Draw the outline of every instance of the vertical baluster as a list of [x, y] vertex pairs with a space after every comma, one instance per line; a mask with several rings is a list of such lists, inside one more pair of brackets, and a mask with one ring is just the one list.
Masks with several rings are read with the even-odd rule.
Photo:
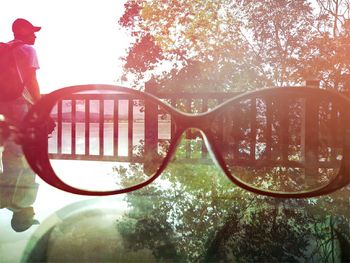
[[116, 97], [116, 99], [114, 99], [113, 118], [113, 156], [118, 157], [118, 146], [119, 128], [119, 101]]
[[[205, 146], [203, 138], [202, 138], [201, 155], [202, 158], [206, 158], [208, 154], [207, 149]], [[202, 107], [201, 111], [204, 112], [208, 111], [208, 100], [207, 98], [203, 98], [202, 101]]]
[[343, 143], [343, 141], [338, 139], [342, 138], [341, 136], [337, 136], [339, 135], [339, 130], [344, 127], [341, 127], [342, 121], [347, 121], [345, 120], [341, 120], [340, 112], [340, 108], [336, 106], [336, 102], [332, 102], [331, 105], [331, 119], [329, 120], [330, 124], [331, 134], [330, 133], [331, 138], [329, 138], [329, 140], [331, 147], [331, 156], [330, 161], [332, 162], [336, 161], [337, 155], [337, 148], [339, 149]]
[[60, 154], [62, 153], [62, 101], [59, 101], [57, 105], [57, 153]]
[[[233, 154], [232, 155], [233, 163], [238, 162], [240, 158], [239, 149], [241, 137], [239, 134], [240, 134], [241, 125], [242, 121], [242, 116], [232, 116], [232, 118], [229, 117], [229, 121], [227, 125], [231, 126], [227, 129], [228, 133], [227, 137], [228, 137], [227, 143], [232, 149]], [[239, 109], [237, 109], [237, 105], [230, 109], [232, 113], [233, 112], [239, 112]], [[232, 143], [231, 139], [232, 140], [234, 141]]]
[[73, 99], [71, 101], [71, 128], [72, 132], [71, 137], [71, 153], [73, 157], [76, 155], [76, 101], [77, 100]]
[[312, 184], [314, 179], [318, 174], [318, 156], [319, 134], [319, 105], [315, 104], [310, 97], [307, 97], [305, 101], [304, 108], [303, 120], [302, 125], [302, 154], [304, 162], [305, 168], [305, 176], [304, 181], [307, 186], [310, 182]]
[[[144, 154], [143, 158], [144, 166], [144, 171], [147, 175], [151, 175], [157, 170], [158, 166], [157, 162], [158, 152], [158, 127], [159, 129], [158, 118], [159, 110], [157, 105], [145, 99], [145, 111], [144, 115], [145, 121], [145, 135]], [[163, 154], [161, 150], [158, 154]]]
[[[175, 132], [175, 123], [173, 121], [171, 116], [170, 115], [171, 121], [170, 119], [171, 123], [171, 130], [170, 139], [172, 139]], [[176, 100], [177, 99], [173, 98], [171, 100], [171, 104], [175, 109], [176, 107]]]
[[279, 112], [281, 127], [280, 135], [281, 141], [281, 155], [283, 162], [287, 162], [289, 158], [289, 142], [290, 144], [289, 137], [289, 108], [290, 100], [287, 99], [289, 98], [283, 98], [280, 102], [280, 112]]
[[[192, 134], [191, 130], [187, 130], [186, 133], [186, 143], [185, 147], [186, 151], [186, 158], [190, 158], [191, 156], [191, 140]], [[185, 105], [185, 109], [187, 113], [191, 113], [191, 105], [192, 101], [189, 97], [189, 99], [186, 99]]]
[[90, 99], [85, 99], [85, 155], [89, 155], [90, 153]]
[[268, 161], [272, 161], [272, 145], [273, 141], [272, 136], [273, 114], [272, 108], [274, 107], [273, 102], [270, 98], [266, 98], [266, 129], [265, 133], [266, 139], [266, 147], [265, 152], [266, 160]]
[[131, 162], [133, 155], [133, 99], [129, 99], [128, 102], [128, 155]]
[[[224, 117], [220, 119], [217, 125], [218, 125], [218, 140], [222, 142], [224, 141], [224, 122], [226, 122], [226, 117]], [[217, 99], [217, 104], [215, 105], [220, 105], [223, 101], [222, 97]]]
[[256, 132], [257, 126], [256, 119], [257, 111], [256, 106], [257, 108], [257, 102], [256, 98], [253, 98], [249, 101], [251, 102], [250, 117], [250, 128], [251, 132], [250, 141], [250, 159], [251, 161], [255, 161], [256, 157]]
[[104, 113], [104, 101], [105, 100], [101, 99], [99, 101], [99, 156], [103, 156], [104, 154], [104, 124], [105, 120]]

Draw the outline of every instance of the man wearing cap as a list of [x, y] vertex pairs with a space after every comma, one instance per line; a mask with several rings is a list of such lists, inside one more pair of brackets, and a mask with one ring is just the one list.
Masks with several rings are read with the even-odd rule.
[[[37, 189], [37, 185], [35, 181], [35, 174], [29, 167], [22, 152], [21, 148], [14, 140], [10, 139], [4, 142], [4, 151], [0, 155], [0, 162], [2, 158], [2, 170], [0, 173], [0, 184], [4, 190], [4, 181], [6, 190], [0, 195], [0, 208], [6, 207], [15, 213], [12, 220], [12, 224], [15, 230], [23, 231], [29, 227], [34, 222], [33, 218], [34, 213], [27, 213], [34, 209], [30, 207], [36, 198], [36, 191], [31, 194], [26, 194], [22, 191], [18, 191], [18, 189], [23, 189], [23, 183], [25, 180], [25, 189]], [[14, 45], [12, 50], [20, 76], [24, 85], [23, 95], [18, 98], [8, 101], [2, 101], [0, 104], [0, 114], [2, 114], [16, 125], [20, 125], [30, 106], [40, 99], [40, 92], [35, 70], [40, 69], [36, 52], [33, 47], [36, 38], [35, 33], [42, 28], [34, 26], [28, 21], [22, 18], [17, 18], [12, 25], [12, 30], [14, 35], [14, 39], [7, 43]], [[19, 204], [28, 199], [32, 200], [24, 205]], [[4, 196], [4, 192], [9, 193]]]
[[33, 46], [36, 38], [35, 33], [39, 31], [42, 28], [34, 26], [28, 21], [22, 18], [17, 18], [12, 25], [12, 30], [14, 35], [14, 39], [8, 43], [14, 46], [12, 50], [20, 76], [24, 85], [22, 96], [14, 100], [6, 101], [0, 103], [0, 113], [11, 119], [16, 124], [20, 123], [27, 112], [29, 107], [37, 101], [40, 97], [40, 93], [39, 86], [36, 75], [36, 70], [39, 69], [39, 65], [36, 52]]
[[35, 32], [38, 32], [42, 27], [33, 26], [29, 21], [19, 18], [14, 21], [12, 25], [12, 29], [14, 36], [14, 40], [10, 41], [11, 45], [12, 44], [18, 43], [14, 50], [14, 54], [17, 62], [22, 79], [25, 85], [23, 96], [25, 100], [32, 104], [36, 102], [40, 98], [40, 94], [38, 82], [36, 76], [36, 70], [39, 69], [39, 65], [37, 55], [35, 49], [33, 48], [36, 38]]

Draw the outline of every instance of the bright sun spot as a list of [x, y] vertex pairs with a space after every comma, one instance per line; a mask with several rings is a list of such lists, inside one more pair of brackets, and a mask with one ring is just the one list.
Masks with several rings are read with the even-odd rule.
[[119, 79], [121, 72], [121, 62], [119, 58], [124, 54], [129, 41], [128, 36], [118, 25], [118, 19], [123, 14], [125, 1], [117, 0], [55, 0], [51, 1], [43, 0], [30, 1], [26, 0], [6, 0], [1, 2], [0, 17], [0, 42], [6, 42], [13, 38], [11, 27], [13, 21], [19, 17], [27, 19], [35, 25], [43, 27], [37, 34], [37, 39], [35, 45], [38, 55], [40, 67], [37, 73], [42, 93], [46, 93], [65, 86], [80, 84], [100, 83], [107, 84], [120, 84]]

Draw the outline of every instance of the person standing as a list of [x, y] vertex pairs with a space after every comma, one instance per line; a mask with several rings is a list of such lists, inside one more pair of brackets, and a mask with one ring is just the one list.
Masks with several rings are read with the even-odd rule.
[[28, 21], [22, 18], [18, 18], [13, 22], [12, 26], [12, 30], [14, 35], [14, 39], [8, 43], [13, 44], [17, 43], [13, 51], [18, 67], [20, 75], [24, 84], [23, 98], [29, 103], [32, 104], [40, 99], [40, 91], [39, 86], [36, 75], [36, 70], [39, 69], [39, 64], [36, 51], [33, 46], [35, 43], [36, 37], [35, 33], [40, 31], [41, 27], [34, 26]]
[[36, 51], [33, 46], [35, 43], [36, 37], [35, 33], [40, 31], [41, 27], [33, 26], [27, 19], [19, 18], [12, 23], [12, 30], [15, 38], [7, 43], [13, 46], [12, 51], [21, 81], [24, 87], [23, 90], [22, 95], [14, 99], [0, 102], [0, 114], [4, 115], [16, 124], [20, 123], [27, 112], [30, 106], [40, 99], [40, 90], [36, 75], [36, 71], [40, 68]]
[[[23, 231], [38, 222], [32, 218], [35, 214], [31, 205], [35, 201], [38, 185], [35, 181], [35, 175], [27, 163], [21, 148], [14, 140], [10, 139], [4, 142], [4, 150], [1, 155], [2, 159], [2, 174], [0, 174], [0, 184], [3, 191], [0, 197], [0, 208], [7, 208], [13, 212], [12, 225], [16, 231]], [[36, 75], [36, 71], [40, 68], [36, 52], [33, 46], [35, 43], [36, 37], [35, 33], [39, 31], [42, 27], [34, 26], [27, 19], [19, 18], [12, 23], [12, 30], [15, 38], [7, 43], [13, 46], [12, 52], [15, 59], [18, 72], [24, 87], [20, 97], [10, 100], [0, 102], [0, 113], [8, 120], [16, 126], [19, 126], [30, 107], [40, 99], [40, 90]], [[30, 210], [30, 217], [26, 216]]]

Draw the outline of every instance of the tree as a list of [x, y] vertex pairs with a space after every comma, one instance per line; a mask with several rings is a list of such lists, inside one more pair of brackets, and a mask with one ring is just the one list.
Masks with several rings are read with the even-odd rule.
[[342, 92], [350, 90], [350, 59], [348, 55], [350, 52], [350, 0], [317, 0], [319, 11], [315, 24], [318, 33], [310, 42], [307, 48], [308, 52], [304, 52], [305, 54], [304, 58], [297, 63], [299, 68], [300, 75], [304, 77], [311, 76], [322, 81], [322, 85], [326, 88], [334, 89]]
[[319, 18], [318, 16], [319, 23], [318, 27], [321, 32], [329, 32], [332, 37], [336, 37], [340, 35], [340, 34], [344, 29], [347, 22], [350, 17], [350, 0], [316, 0], [319, 8]]
[[[248, 0], [192, 1], [169, 0], [161, 1], [131, 0], [126, 2], [126, 11], [119, 24], [128, 29], [135, 40], [125, 59], [124, 69], [125, 77], [138, 87], [145, 83], [156, 82], [151, 88], [166, 91], [240, 91], [260, 88], [273, 85], [299, 84], [309, 77], [319, 77], [326, 88], [343, 89], [347, 80], [349, 63], [348, 49], [349, 33], [347, 23], [340, 24], [337, 17], [336, 28], [329, 25], [329, 16], [325, 16], [325, 9], [316, 10], [310, 1], [252, 1]], [[136, 248], [150, 247], [159, 259], [177, 260], [190, 262], [231, 259], [254, 262], [267, 260], [292, 262], [301, 259], [328, 262], [336, 261], [339, 256], [340, 239], [347, 246], [348, 235], [338, 237], [335, 233], [342, 232], [349, 224], [349, 189], [345, 188], [331, 195], [311, 199], [281, 200], [257, 196], [235, 187], [211, 166], [178, 164], [174, 163], [161, 176], [161, 183], [128, 195], [126, 199], [130, 206], [130, 213], [117, 225], [124, 230], [124, 237], [130, 237], [129, 246]], [[239, 135], [246, 141], [239, 145], [241, 156], [248, 156], [249, 140], [252, 130], [248, 118], [250, 101], [239, 108], [235, 122], [244, 121], [246, 125], [240, 125]], [[259, 171], [250, 170], [244, 167], [240, 179], [250, 184], [245, 174], [254, 179], [253, 183], [266, 182], [277, 177], [273, 170], [268, 170], [265, 177], [259, 175]], [[297, 181], [295, 171], [288, 174], [282, 172], [278, 182], [294, 189]], [[292, 124], [288, 132], [293, 134], [290, 129], [298, 129], [300, 116], [294, 110], [299, 107], [297, 103], [286, 112]], [[283, 129], [283, 124], [277, 121], [273, 123], [276, 134]], [[274, 117], [283, 119], [283, 112], [275, 107]], [[177, 154], [186, 156], [185, 147], [181, 144]], [[277, 137], [274, 142], [277, 150], [284, 138]], [[327, 158], [328, 145], [319, 148]], [[197, 142], [192, 140], [189, 144], [194, 150]], [[155, 235], [146, 239], [151, 231], [155, 231]], [[263, 112], [263, 105], [255, 109]], [[164, 229], [163, 237], [157, 229]], [[338, 32], [336, 38], [329, 32]], [[298, 152], [296, 145], [291, 151]], [[322, 114], [329, 116], [326, 109]], [[258, 134], [263, 141], [264, 134]], [[228, 121], [233, 116], [227, 116]]]
[[[260, 88], [266, 86], [299, 83], [301, 79], [296, 74], [298, 69], [295, 64], [302, 57], [306, 47], [316, 32], [313, 28], [314, 18], [310, 4], [304, 1], [266, 1], [262, 2], [246, 1], [183, 1], [168, 0], [163, 2], [153, 1], [127, 1], [126, 6], [126, 12], [120, 20], [120, 25], [130, 30], [135, 42], [125, 59], [125, 75], [136, 77], [136, 83], [148, 81], [152, 75], [158, 80], [160, 88], [171, 90], [230, 90], [246, 90]], [[136, 67], [131, 67], [130, 61], [137, 55], [136, 50], [144, 40], [152, 36], [153, 45], [157, 47], [157, 52], [149, 49], [150, 55], [158, 54], [152, 58], [152, 66], [147, 70]], [[147, 59], [139, 63], [150, 63]], [[140, 60], [146, 57], [140, 54]]]
[[[153, 75], [162, 87], [166, 86], [167, 90], [226, 90], [241, 89], [241, 85], [253, 86], [255, 81], [260, 78], [250, 60], [251, 56], [246, 54], [250, 52], [240, 33], [241, 22], [236, 18], [239, 13], [239, 8], [235, 3], [228, 1], [190, 1], [165, 1], [161, 2], [153, 1], [127, 1], [126, 6], [126, 12], [120, 20], [121, 26], [128, 28], [135, 39], [135, 43], [130, 49], [125, 61], [125, 75], [133, 74], [136, 78], [136, 83], [146, 81]], [[129, 62], [136, 55], [135, 50], [148, 36], [152, 36], [153, 45], [158, 47], [161, 52], [155, 57], [158, 61], [156, 66], [147, 70], [131, 67]], [[144, 61], [142, 63], [149, 63]]]
[[[338, 262], [339, 256], [339, 246], [334, 232], [329, 231], [329, 215], [334, 212], [334, 219], [341, 215], [337, 212], [331, 211], [331, 207], [324, 207], [320, 210], [319, 200], [315, 203], [307, 199], [278, 199], [259, 196], [240, 189], [227, 180], [224, 175], [216, 170], [215, 166], [195, 164], [177, 164], [175, 160], [167, 170], [154, 183], [140, 190], [127, 195], [126, 200], [129, 205], [129, 212], [117, 222], [117, 227], [123, 239], [124, 244], [128, 250], [141, 251], [148, 248], [158, 261], [167, 262], [298, 262], [302, 259], [306, 262], [313, 260], [317, 262]], [[332, 260], [330, 252], [334, 255]]]
[[295, 61], [299, 61], [307, 50], [308, 44], [315, 34], [315, 30], [313, 30], [314, 16], [309, 2], [305, 1], [275, 1], [269, 0], [261, 2], [247, 0], [243, 1], [246, 18], [247, 35], [251, 35], [250, 40], [250, 45], [260, 64], [260, 67], [264, 69], [263, 74], [270, 80], [272, 85], [284, 86], [296, 83], [300, 83], [303, 79], [295, 78], [295, 74], [298, 70], [295, 66]]

